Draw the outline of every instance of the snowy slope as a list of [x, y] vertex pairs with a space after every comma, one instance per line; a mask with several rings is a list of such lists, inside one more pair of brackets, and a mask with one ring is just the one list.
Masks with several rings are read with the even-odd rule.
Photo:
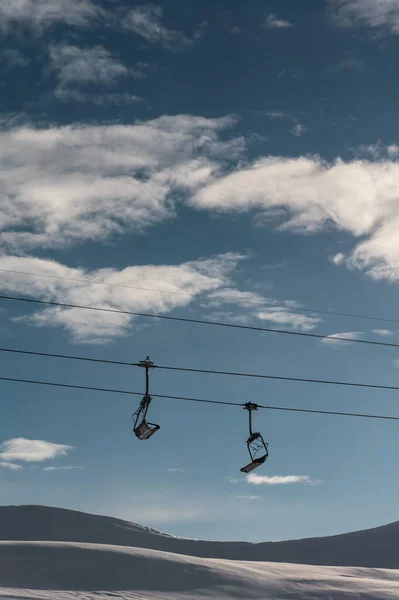
[[204, 600], [205, 598], [223, 600], [239, 598], [245, 600], [317, 600], [391, 600], [399, 598], [399, 571], [353, 568], [322, 567], [254, 562], [242, 562], [197, 558], [144, 549], [90, 544], [46, 542], [0, 542], [0, 599], [81, 600], [138, 600]]
[[399, 522], [373, 529], [330, 537], [281, 542], [252, 544], [244, 542], [216, 542], [189, 540], [174, 537], [128, 522], [117, 519], [61, 509], [36, 506], [0, 507], [0, 540], [53, 541], [63, 541], [118, 545], [152, 549], [205, 558], [215, 558], [254, 561], [270, 561], [316, 565], [372, 567], [377, 568], [399, 568]]

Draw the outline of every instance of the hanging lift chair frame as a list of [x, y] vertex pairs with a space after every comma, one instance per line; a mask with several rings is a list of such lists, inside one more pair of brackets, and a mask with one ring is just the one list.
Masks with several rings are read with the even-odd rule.
[[140, 403], [139, 407], [132, 417], [134, 423], [133, 427], [133, 431], [140, 440], [147, 440], [161, 428], [158, 424], [148, 422], [146, 419], [148, 410], [152, 399], [149, 393], [149, 370], [155, 366], [150, 360], [148, 356], [145, 361], [140, 361], [139, 365], [146, 369], [146, 392]]
[[253, 432], [252, 427], [252, 411], [257, 410], [259, 405], [249, 402], [244, 405], [244, 409], [248, 411], [249, 417], [249, 437], [246, 443], [251, 460], [250, 463], [240, 469], [240, 471], [247, 474], [263, 464], [267, 459], [269, 455], [268, 448], [269, 444], [265, 442], [260, 432]]

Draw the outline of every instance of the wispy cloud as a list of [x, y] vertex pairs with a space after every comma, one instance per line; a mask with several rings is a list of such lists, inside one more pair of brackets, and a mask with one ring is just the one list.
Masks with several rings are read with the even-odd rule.
[[99, 93], [101, 94], [82, 92], [83, 91], [68, 89], [58, 88], [55, 92], [56, 98], [62, 102], [75, 102], [93, 104], [99, 106], [128, 106], [143, 101], [143, 99], [135, 94], [123, 93]]
[[326, 345], [337, 348], [346, 344], [346, 342], [342, 339], [352, 340], [356, 340], [360, 338], [362, 334], [361, 332], [341, 332], [339, 333], [335, 333], [328, 336], [322, 339], [321, 342]]
[[385, 329], [373, 329], [372, 332], [378, 335], [385, 337], [393, 335], [393, 332], [389, 330]]
[[312, 483], [312, 479], [308, 476], [265, 476], [254, 474], [250, 474], [246, 476], [247, 483], [258, 486], [261, 485], [283, 485], [301, 483]]
[[267, 29], [289, 29], [294, 27], [294, 26], [291, 22], [279, 18], [275, 15], [273, 14], [269, 14], [265, 19], [264, 23], [264, 27]]
[[167, 471], [173, 473], [183, 473], [184, 471], [184, 469], [182, 468], [168, 468]]
[[50, 466], [42, 469], [44, 472], [63, 471], [69, 471], [78, 469], [79, 470], [85, 468], [81, 466], [57, 466], [59, 467], [54, 466]]
[[50, 54], [52, 66], [58, 75], [60, 89], [66, 89], [71, 85], [99, 84], [100, 85], [111, 86], [117, 82], [121, 77], [126, 77], [130, 73], [129, 69], [112, 56], [103, 46], [97, 46], [85, 48], [69, 45], [60, 45], [50, 47]]
[[219, 290], [206, 294], [206, 306], [219, 307], [225, 304], [236, 304], [246, 308], [253, 308], [265, 306], [266, 300], [262, 295], [255, 292], [245, 291], [240, 291], [240, 290], [225, 288], [227, 289]]
[[295, 125], [291, 131], [294, 136], [299, 137], [305, 133], [306, 131], [306, 127], [302, 124], [299, 123]]
[[391, 183], [399, 178], [399, 161], [390, 157], [378, 161], [364, 160], [343, 161], [340, 157], [330, 163], [316, 156], [304, 156], [297, 158], [272, 156], [259, 159], [248, 165], [241, 166], [208, 184], [197, 191], [191, 204], [208, 211], [238, 213], [251, 212], [256, 218], [268, 221], [269, 226], [275, 225], [278, 230], [311, 234], [333, 228], [354, 236], [355, 243], [345, 262], [346, 267], [364, 270], [366, 274], [377, 280], [399, 281], [399, 237], [397, 233], [399, 225], [399, 205], [397, 201], [397, 188]]
[[339, 266], [345, 262], [346, 257], [344, 253], [337, 253], [337, 254], [330, 257], [330, 261], [337, 266]]
[[58, 444], [41, 440], [34, 440], [23, 438], [14, 438], [4, 441], [0, 446], [0, 461], [9, 463], [14, 461], [29, 462], [41, 462], [54, 459], [60, 456], [66, 456], [69, 451], [73, 449], [71, 446]]
[[372, 144], [364, 144], [360, 145], [353, 149], [355, 156], [360, 157], [364, 157], [375, 160], [393, 160], [399, 158], [399, 146], [396, 144], [391, 144], [387, 145], [383, 144], [379, 139], [376, 143]]
[[165, 48], [171, 50], [182, 50], [193, 46], [196, 40], [188, 37], [183, 33], [167, 27], [162, 21], [163, 15], [163, 10], [161, 6], [152, 4], [136, 5], [128, 14], [123, 21], [123, 27], [132, 31], [143, 38], [150, 44]]
[[69, 126], [37, 129], [27, 126], [0, 131], [0, 185], [2, 189], [0, 200], [0, 244], [12, 246], [20, 252], [23, 247], [62, 245], [76, 241], [104, 239], [114, 234], [120, 234], [129, 229], [140, 231], [154, 223], [174, 216], [174, 199], [190, 194], [209, 180], [219, 171], [221, 162], [232, 160], [242, 155], [245, 145], [243, 138], [234, 138], [224, 141], [220, 138], [222, 132], [237, 121], [231, 116], [217, 119], [181, 115], [161, 117], [157, 119], [130, 125]]
[[312, 317], [302, 314], [297, 313], [289, 308], [271, 307], [257, 313], [257, 318], [263, 321], [266, 321], [280, 325], [290, 326], [297, 330], [305, 331], [309, 331], [315, 328], [322, 320], [316, 317]]
[[2, 0], [0, 3], [0, 27], [4, 32], [14, 27], [19, 29], [22, 25], [33, 30], [37, 34], [41, 34], [45, 29], [51, 25], [59, 23], [64, 23], [71, 26], [82, 27], [86, 27], [101, 15], [103, 11], [95, 3], [90, 0], [20, 0], [12, 1]]
[[365, 62], [361, 60], [350, 57], [346, 57], [338, 62], [327, 70], [331, 73], [353, 72], [357, 74], [361, 74], [365, 72], [367, 68], [367, 66]]
[[248, 495], [238, 495], [233, 497], [236, 499], [239, 499], [251, 501], [256, 500], [261, 498], [261, 496], [257, 496], [253, 495], [252, 496]]
[[393, 34], [399, 34], [399, 5], [398, 0], [329, 0], [330, 11], [333, 19], [336, 24], [343, 27], [356, 27], [365, 26], [382, 29]]
[[[179, 307], [188, 306], [198, 295], [215, 290], [230, 284], [230, 278], [237, 266], [246, 257], [238, 254], [228, 253], [207, 259], [172, 265], [144, 265], [128, 267], [122, 270], [112, 269], [103, 269], [92, 271], [73, 269], [55, 261], [25, 256], [0, 256], [0, 268], [4, 271], [14, 271], [14, 273], [3, 273], [0, 282], [0, 289], [4, 291], [72, 304], [89, 305], [118, 310], [164, 314]], [[103, 343], [128, 333], [134, 321], [134, 317], [128, 314], [116, 314], [111, 312], [83, 311], [78, 309], [58, 307], [47, 307], [27, 316], [16, 317], [17, 322], [23, 322], [39, 327], [63, 327], [76, 343]], [[26, 277], [30, 272], [34, 277]]]
[[251, 112], [256, 115], [263, 116], [273, 120], [279, 120], [292, 118], [286, 112], [279, 110], [265, 110], [253, 109]]
[[[300, 483], [314, 484], [320, 482], [315, 480], [308, 476], [299, 476], [295, 475], [283, 476], [265, 476], [252, 473], [240, 478], [230, 477], [226, 478], [229, 483], [236, 484], [245, 482], [251, 485], [259, 486], [262, 485], [284, 485]], [[234, 498], [256, 499], [260, 497], [257, 496], [238, 495]]]
[[216, 319], [220, 319], [224, 315], [231, 320], [233, 318], [242, 322], [247, 322], [251, 319], [256, 319], [262, 321], [266, 321], [281, 325], [291, 326], [295, 329], [306, 331], [313, 329], [322, 321], [322, 319], [297, 313], [294, 309], [300, 307], [297, 302], [288, 300], [278, 300], [267, 297], [267, 298], [256, 292], [224, 288], [207, 294], [202, 306], [217, 308], [227, 305], [235, 305], [240, 309], [247, 309], [245, 313], [236, 314], [217, 312], [212, 314]]
[[15, 471], [17, 470], [21, 470], [23, 467], [20, 465], [15, 463], [9, 462], [0, 461], [0, 467]]
[[[289, 131], [293, 136], [300, 137], [307, 131], [307, 127], [303, 123], [299, 122], [298, 117], [292, 113], [285, 111], [275, 109], [273, 110], [252, 110], [251, 112], [256, 115], [263, 116], [271, 120], [278, 121], [287, 121], [292, 123], [292, 126]], [[284, 71], [281, 76], [285, 76]]]

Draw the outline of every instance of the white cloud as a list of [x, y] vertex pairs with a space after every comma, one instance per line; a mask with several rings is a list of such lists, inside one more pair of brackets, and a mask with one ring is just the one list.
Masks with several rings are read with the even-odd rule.
[[135, 94], [123, 93], [105, 93], [97, 94], [84, 92], [77, 90], [57, 88], [55, 92], [56, 98], [64, 103], [72, 101], [83, 103], [88, 103], [100, 106], [114, 106], [123, 105], [128, 106], [144, 100]]
[[241, 495], [237, 495], [239, 496], [234, 496], [235, 499], [240, 499], [247, 500], [251, 501], [256, 500], [261, 498], [261, 496], [257, 496]]
[[346, 261], [347, 267], [365, 270], [368, 275], [376, 279], [399, 280], [399, 237], [397, 233], [399, 226], [399, 162], [388, 160], [377, 161], [357, 160], [346, 162], [339, 159], [329, 163], [316, 156], [298, 158], [266, 157], [218, 178], [198, 191], [191, 202], [198, 208], [222, 212], [242, 212], [253, 211], [260, 216], [276, 221], [278, 229], [295, 231], [299, 233], [313, 233], [334, 227], [361, 239]]
[[347, 71], [354, 72], [358, 74], [364, 73], [366, 71], [367, 67], [366, 63], [358, 59], [351, 57], [347, 57], [337, 62], [334, 66], [332, 66], [327, 70], [332, 73], [347, 72]]
[[195, 199], [195, 205], [202, 208], [242, 212], [252, 209], [257, 209], [266, 212], [277, 207], [288, 211], [284, 227], [302, 232], [313, 232], [318, 231], [333, 223], [339, 228], [359, 236], [369, 233], [382, 217], [381, 212], [396, 208], [398, 191], [393, 184], [399, 176], [399, 164], [391, 162], [384, 164], [365, 161], [355, 161], [346, 163], [339, 159], [330, 165], [318, 157], [283, 158], [279, 157], [268, 157], [259, 160], [245, 168], [238, 170], [218, 179], [198, 192]]
[[265, 305], [266, 299], [258, 293], [254, 292], [242, 291], [229, 288], [219, 290], [206, 294], [206, 306], [220, 307], [224, 304], [236, 304], [248, 308], [260, 307]]
[[146, 40], [148, 43], [168, 49], [175, 50], [187, 48], [192, 46], [194, 41], [179, 31], [167, 27], [162, 23], [163, 11], [161, 6], [150, 4], [144, 5], [137, 5], [128, 13], [122, 24], [124, 28], [129, 29]]
[[34, 440], [22, 438], [15, 438], [4, 441], [0, 446], [0, 461], [9, 463], [14, 461], [31, 462], [42, 462], [46, 460], [50, 460], [60, 456], [66, 456], [69, 451], [73, 449], [71, 446], [58, 444], [41, 440]]
[[245, 145], [243, 138], [234, 138], [224, 142], [220, 138], [221, 132], [235, 123], [234, 117], [211, 119], [186, 115], [167, 116], [133, 125], [85, 126], [69, 126], [46, 129], [36, 129], [26, 126], [0, 132], [0, 216], [1, 244], [15, 249], [63, 245], [72, 242], [101, 239], [133, 229], [140, 231], [154, 223], [171, 217], [175, 213], [171, 195], [192, 193], [218, 172], [222, 161], [236, 158], [241, 155]]
[[297, 313], [286, 308], [274, 307], [270, 307], [257, 313], [257, 318], [263, 321], [267, 321], [279, 325], [289, 326], [302, 331], [309, 331], [315, 328], [322, 320], [322, 319]]
[[306, 127], [302, 124], [299, 123], [295, 125], [292, 130], [292, 134], [297, 137], [299, 137], [304, 133], [306, 132]]
[[344, 263], [345, 259], [346, 258], [344, 253], [337, 253], [337, 254], [331, 257], [330, 258], [331, 262], [336, 265], [339, 266], [343, 263]]
[[[238, 254], [228, 253], [211, 258], [174, 265], [144, 265], [127, 267], [119, 271], [115, 269], [102, 269], [95, 271], [87, 271], [70, 268], [54, 261], [31, 257], [0, 256], [0, 270], [20, 272], [18, 273], [1, 272], [0, 288], [3, 292], [16, 293], [50, 301], [128, 311], [165, 314], [176, 308], [186, 306], [202, 293], [215, 290], [229, 285], [231, 275], [238, 263], [245, 257]], [[64, 328], [72, 337], [75, 342], [103, 343], [112, 339], [127, 334], [135, 318], [130, 315], [56, 307], [49, 307], [16, 319], [37, 326], [58, 326]], [[25, 273], [34, 273], [37, 277], [28, 277]], [[81, 280], [92, 281], [91, 285]], [[98, 282], [106, 284], [98, 286]]]
[[65, 89], [72, 85], [96, 84], [110, 86], [114, 84], [122, 77], [126, 77], [129, 73], [129, 69], [117, 60], [102, 46], [97, 46], [85, 48], [69, 45], [50, 46], [50, 56], [53, 69], [57, 72], [59, 81], [59, 89]]
[[45, 472], [62, 471], [67, 471], [79, 469], [83, 469], [83, 467], [81, 466], [61, 466], [57, 467], [53, 466], [50, 466], [43, 469], [41, 469]]
[[268, 156], [248, 165], [242, 163], [233, 171], [227, 161], [241, 159], [246, 142], [240, 137], [222, 140], [223, 131], [235, 124], [235, 118], [208, 119], [184, 115], [178, 115], [130, 125], [96, 126], [74, 126], [45, 129], [21, 127], [0, 131], [0, 230], [0, 243], [9, 250], [20, 252], [36, 247], [47, 247], [100, 239], [132, 230], [141, 231], [152, 224], [174, 216], [177, 198], [199, 209], [223, 212], [253, 212], [258, 220], [285, 230], [308, 234], [333, 228], [350, 234], [359, 240], [347, 255], [337, 254], [334, 261], [353, 269], [361, 269], [375, 279], [399, 280], [399, 161], [394, 160], [396, 144], [389, 145], [384, 159], [376, 161], [360, 160], [327, 162], [316, 156], [289, 158]]
[[391, 145], [387, 146], [387, 152], [389, 157], [393, 159], [399, 157], [399, 146], [396, 144], [389, 144]]
[[265, 29], [287, 29], [292, 28], [295, 26], [293, 24], [288, 21], [280, 19], [273, 14], [271, 14], [266, 17], [264, 24]]
[[288, 119], [290, 118], [288, 114], [286, 112], [278, 110], [270, 110], [266, 111], [253, 111], [253, 112], [262, 114], [271, 119], [275, 120], [284, 119]]
[[168, 468], [167, 470], [168, 472], [177, 473], [183, 473], [184, 471], [184, 469], [180, 468]]
[[330, 0], [330, 6], [333, 18], [337, 24], [344, 27], [365, 26], [377, 28], [382, 28], [394, 34], [399, 34], [399, 4], [398, 0]]
[[339, 347], [345, 345], [346, 341], [339, 341], [345, 339], [352, 340], [356, 340], [360, 338], [362, 332], [342, 332], [340, 333], [336, 333], [326, 337], [320, 341], [324, 344], [333, 347]]
[[385, 337], [393, 335], [393, 334], [390, 330], [384, 329], [373, 329], [372, 332], [378, 335]]
[[[235, 289], [224, 288], [207, 294], [203, 306], [219, 308], [227, 304], [233, 304], [240, 308], [252, 309], [243, 314], [233, 315], [230, 313], [217, 312], [212, 314], [216, 321], [227, 317], [230, 321], [243, 322], [247, 322], [252, 318], [273, 323], [280, 325], [291, 326], [295, 329], [306, 331], [313, 329], [322, 319], [308, 316], [296, 313], [294, 309], [299, 307], [298, 302], [287, 300], [280, 301], [270, 298], [266, 298], [255, 292], [242, 291]], [[278, 304], [283, 306], [276, 306]]]
[[45, 27], [58, 23], [64, 23], [71, 26], [86, 27], [102, 13], [101, 9], [94, 4], [91, 0], [0, 0], [0, 27], [4, 32], [13, 27], [19, 28], [21, 24], [26, 27], [31, 28], [37, 33], [41, 33]]
[[15, 471], [17, 470], [21, 470], [23, 468], [22, 466], [15, 463], [9, 462], [0, 461], [0, 467]]
[[309, 476], [265, 476], [254, 474], [250, 474], [246, 478], [248, 483], [256, 486], [261, 485], [282, 485], [298, 483], [311, 483], [312, 481]]
[[399, 155], [399, 146], [395, 144], [391, 144], [387, 146], [383, 145], [379, 139], [376, 143], [372, 144], [363, 144], [354, 149], [354, 153], [356, 156], [370, 158], [375, 161], [380, 160], [392, 160], [396, 159]]

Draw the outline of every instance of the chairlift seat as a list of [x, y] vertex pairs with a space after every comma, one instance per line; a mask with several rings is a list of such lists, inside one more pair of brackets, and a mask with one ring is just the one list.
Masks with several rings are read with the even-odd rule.
[[247, 474], [251, 472], [261, 465], [266, 461], [267, 457], [267, 455], [264, 456], [256, 459], [255, 459], [250, 463], [244, 467], [240, 469], [240, 471]]
[[134, 430], [135, 435], [141, 440], [145, 440], [150, 438], [154, 433], [160, 429], [160, 426], [156, 424], [150, 423], [146, 422], [148, 421], [143, 420]]

